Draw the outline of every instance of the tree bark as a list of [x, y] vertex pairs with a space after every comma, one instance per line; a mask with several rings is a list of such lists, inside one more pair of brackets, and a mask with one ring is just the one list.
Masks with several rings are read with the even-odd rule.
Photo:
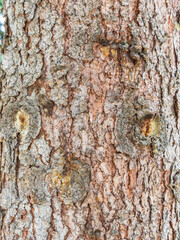
[[124, 239], [141, 240], [179, 240], [180, 164], [179, 158], [180, 134], [180, 94], [179, 90], [180, 74], [180, 1], [160, 0], [120, 0], [80, 0], [44, 1], [12, 0], [4, 2], [5, 32], [2, 49], [1, 91], [0, 148], [1, 161], [0, 166], [0, 216], [1, 220], [0, 235], [2, 240], [26, 239], [41, 240], [81, 240], [99, 240], [103, 239], [112, 240]]

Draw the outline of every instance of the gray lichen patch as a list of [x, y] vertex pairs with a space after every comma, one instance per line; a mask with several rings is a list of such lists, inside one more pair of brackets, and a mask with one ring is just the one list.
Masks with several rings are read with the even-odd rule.
[[166, 125], [165, 118], [161, 115], [150, 111], [145, 100], [142, 103], [142, 99], [138, 97], [138, 99], [135, 97], [133, 104], [128, 102], [122, 105], [122, 109], [119, 113], [117, 117], [116, 127], [117, 131], [118, 144], [116, 148], [117, 151], [130, 155], [135, 153], [135, 148], [140, 147], [151, 146], [151, 150], [152, 154], [156, 154], [164, 150], [167, 146]]
[[28, 198], [28, 199], [31, 203], [38, 204], [42, 204], [47, 202], [48, 200], [48, 192], [46, 187], [45, 178], [46, 171], [44, 169], [37, 167], [32, 167], [28, 169], [27, 169], [24, 174], [22, 178], [19, 179], [19, 186], [20, 194], [23, 194], [24, 197]]
[[28, 66], [26, 62], [23, 63], [25, 64], [19, 67], [19, 72], [23, 75], [25, 75], [25, 77], [23, 81], [23, 86], [29, 86], [35, 83], [37, 79], [41, 76], [42, 73], [43, 59], [41, 54], [33, 54], [35, 55], [30, 55], [28, 59]]
[[70, 60], [69, 58], [64, 56], [63, 57], [59, 54], [62, 52], [55, 52], [53, 57], [52, 58], [50, 72], [54, 80], [55, 78], [56, 80], [61, 78], [66, 75], [67, 75], [67, 74], [70, 69]]
[[80, 63], [78, 65], [77, 62], [74, 61], [74, 63], [72, 60], [71, 64], [71, 68], [67, 75], [67, 80], [69, 85], [70, 83], [72, 88], [77, 88], [80, 80], [81, 78], [81, 72], [83, 67], [82, 63], [78, 62]]
[[166, 122], [164, 117], [155, 113], [146, 113], [143, 117], [136, 121], [137, 122], [133, 125], [132, 132], [132, 139], [136, 144], [144, 146], [151, 146], [151, 150], [153, 155], [161, 152], [164, 151], [167, 145], [167, 141], [166, 126]]
[[[81, 0], [79, 0], [75, 2], [73, 1], [69, 1], [66, 5], [66, 14], [68, 15], [69, 19], [69, 29], [70, 37], [68, 53], [71, 57], [77, 60], [81, 60], [81, 56], [85, 59], [89, 60], [93, 58], [93, 52], [91, 49], [91, 43], [89, 42], [93, 42], [96, 41], [101, 32], [100, 23], [100, 10], [99, 12], [100, 1], [91, 1], [85, 2]], [[87, 46], [87, 42], [89, 43]]]
[[[20, 91], [19, 87], [29, 86], [35, 83], [37, 79], [41, 76], [42, 72], [42, 68], [43, 62], [42, 56], [39, 54], [30, 55], [28, 59], [22, 59], [24, 60], [22, 64], [20, 66], [20, 62], [21, 60], [19, 54], [15, 52], [14, 55], [10, 53], [9, 53], [5, 55], [3, 60], [4, 62], [3, 69], [8, 72], [7, 87], [7, 88], [12, 90], [13, 91]], [[17, 66], [18, 70], [18, 75], [16, 72], [16, 64], [19, 66]], [[26, 76], [23, 78], [22, 80], [22, 76]]]
[[128, 154], [132, 154], [134, 151], [134, 147], [132, 143], [128, 137], [127, 136], [127, 125], [128, 127], [127, 119], [120, 116], [119, 115], [117, 122], [116, 128], [117, 130], [118, 144], [116, 148], [116, 149], [118, 152], [122, 152]]
[[39, 111], [39, 109], [33, 100], [26, 100], [26, 102], [22, 101], [23, 102], [20, 101], [12, 103], [8, 103], [8, 104], [3, 110], [2, 114], [3, 118], [1, 120], [1, 134], [6, 140], [10, 141], [16, 138], [17, 134], [20, 133], [21, 137], [21, 141], [24, 143], [28, 142], [33, 138], [35, 138], [38, 134], [40, 130], [41, 124], [41, 117]]
[[71, 107], [70, 108], [72, 113], [72, 117], [76, 117], [75, 116], [80, 114], [81, 113], [85, 112], [87, 110], [88, 106], [86, 98], [87, 94], [87, 88], [84, 86], [80, 86], [82, 87], [77, 90], [79, 90], [74, 97], [74, 99], [71, 103]]
[[37, 139], [35, 139], [31, 145], [31, 149], [30, 150], [31, 156], [35, 158], [37, 161], [36, 165], [37, 164], [40, 165], [40, 164], [44, 165], [48, 165], [50, 157], [50, 153], [52, 149], [47, 142], [44, 137], [44, 134], [41, 138]]
[[58, 171], [62, 172], [63, 170], [64, 165], [66, 161], [65, 158], [65, 154], [63, 149], [59, 148], [57, 150], [53, 152], [51, 158], [50, 163], [52, 168], [58, 168]]
[[91, 171], [90, 170], [90, 166], [86, 163], [84, 163], [75, 158], [70, 160], [70, 161], [66, 163], [62, 172], [57, 169], [55, 169], [48, 174], [46, 179], [51, 189], [57, 188], [59, 198], [66, 204], [76, 203], [78, 202], [82, 202], [86, 196], [89, 190], [89, 186], [91, 179], [90, 175]]
[[87, 109], [87, 102], [84, 100], [80, 101], [76, 100], [75, 99], [72, 103], [71, 107], [72, 117], [76, 117], [75, 116], [80, 114], [81, 113], [85, 112]]
[[58, 106], [58, 107], [62, 108], [62, 106], [67, 106], [68, 102], [69, 93], [67, 88], [63, 87], [62, 87], [57, 84], [53, 89], [51, 89], [50, 97], [52, 101], [54, 101]]
[[165, 118], [163, 115], [154, 113], [147, 113], [135, 123], [133, 127], [132, 136], [133, 140], [137, 143], [141, 145], [146, 146], [150, 144], [152, 148], [152, 152], [155, 154], [162, 151], [166, 148], [167, 144], [166, 124]]
[[118, 113], [116, 125], [116, 129], [118, 141], [118, 145], [117, 145], [116, 149], [118, 152], [122, 152], [126, 154], [133, 154], [135, 150], [131, 140], [128, 135], [129, 130], [130, 132], [132, 122], [132, 118], [133, 116], [136, 112], [132, 104], [126, 104], [122, 106], [122, 111]]

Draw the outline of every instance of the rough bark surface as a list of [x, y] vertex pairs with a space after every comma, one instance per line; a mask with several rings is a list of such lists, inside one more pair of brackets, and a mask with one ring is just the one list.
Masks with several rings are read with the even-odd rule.
[[134, 240], [179, 240], [179, 236], [180, 168], [180, 119], [179, 115], [180, 103], [180, 17], [179, 0], [66, 0], [57, 1], [53, 0], [7, 0], [4, 4], [5, 25], [6, 29], [2, 50], [1, 92], [0, 147], [1, 160], [0, 165], [0, 235], [2, 240], [20, 239], [25, 240], [76, 240], [104, 239], [111, 240], [125, 239]]

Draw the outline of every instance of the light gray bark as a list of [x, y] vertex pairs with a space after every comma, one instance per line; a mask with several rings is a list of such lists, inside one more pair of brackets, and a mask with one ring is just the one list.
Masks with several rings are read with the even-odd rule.
[[6, 0], [4, 6], [5, 26], [6, 30], [2, 50], [1, 92], [0, 147], [1, 160], [0, 165], [0, 214], [1, 224], [0, 233], [1, 239], [44, 240], [48, 239], [65, 240], [99, 240], [103, 239], [112, 240], [122, 239], [135, 240], [179, 240], [180, 164], [180, 120], [179, 116], [180, 102], [179, 86], [180, 82], [180, 1], [160, 0], [90, 0], [48, 1], [30, 0]]

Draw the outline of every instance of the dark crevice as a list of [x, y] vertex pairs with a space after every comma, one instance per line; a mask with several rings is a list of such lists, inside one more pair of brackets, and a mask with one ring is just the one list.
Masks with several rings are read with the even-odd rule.
[[35, 220], [34, 211], [34, 207], [32, 203], [30, 203], [30, 198], [28, 199], [30, 206], [30, 211], [32, 218], [32, 222], [33, 226], [32, 229], [33, 227], [33, 232], [34, 240], [37, 240], [35, 232]]
[[17, 195], [19, 198], [18, 180], [19, 176], [20, 161], [19, 158], [19, 152], [20, 138], [20, 133], [18, 133], [17, 136], [16, 152], [16, 177], [15, 182]]
[[173, 101], [174, 99], [173, 103], [175, 118], [176, 123], [176, 127], [178, 130], [178, 126], [179, 114], [179, 110], [178, 101], [177, 94], [178, 90], [177, 90], [174, 96], [174, 97]]
[[2, 191], [2, 165], [3, 151], [3, 142], [1, 142], [0, 145], [0, 194]]

